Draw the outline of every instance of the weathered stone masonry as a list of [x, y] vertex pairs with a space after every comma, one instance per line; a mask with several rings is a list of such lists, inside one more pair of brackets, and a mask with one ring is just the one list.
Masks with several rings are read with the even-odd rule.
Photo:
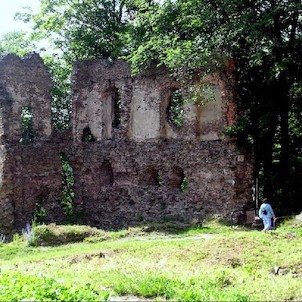
[[[11, 54], [0, 59], [0, 181], [0, 233], [8, 234], [21, 229], [32, 220], [37, 200], [43, 199], [48, 221], [64, 222], [64, 214], [58, 201], [62, 190], [60, 153], [66, 154], [73, 168], [75, 184], [74, 208], [79, 217], [77, 222], [105, 228], [121, 228], [141, 222], [157, 221], [163, 218], [178, 219], [188, 222], [203, 219], [213, 214], [229, 217], [232, 211], [249, 206], [251, 202], [250, 189], [252, 185], [252, 158], [250, 152], [239, 147], [223, 135], [224, 128], [236, 121], [236, 103], [233, 96], [234, 84], [231, 75], [226, 71], [208, 76], [207, 81], [215, 86], [215, 100], [200, 107], [190, 103], [184, 104], [184, 118], [182, 127], [177, 129], [170, 124], [167, 113], [172, 92], [180, 86], [163, 69], [153, 70], [135, 77], [131, 76], [128, 64], [120, 60], [112, 64], [104, 60], [92, 60], [76, 63], [74, 67], [72, 101], [73, 111], [72, 130], [59, 135], [51, 130], [51, 80], [43, 63], [37, 53], [21, 59]], [[34, 141], [27, 144], [21, 143], [21, 111], [24, 106], [29, 106], [32, 111], [33, 128], [35, 135]], [[115, 101], [117, 94], [121, 103], [118, 123], [113, 122], [116, 118]], [[185, 177], [189, 185], [186, 191], [180, 189]], [[94, 141], [85, 141], [85, 133], [92, 136]]]

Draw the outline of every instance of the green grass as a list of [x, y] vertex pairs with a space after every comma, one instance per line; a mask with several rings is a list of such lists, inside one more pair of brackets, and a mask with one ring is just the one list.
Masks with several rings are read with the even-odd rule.
[[[185, 225], [169, 223], [158, 225], [131, 228], [117, 232], [94, 232], [93, 236], [86, 238], [83, 242], [54, 246], [28, 246], [25, 241], [18, 240], [14, 242], [0, 245], [0, 300], [87, 300], [94, 301], [129, 298], [137, 297], [142, 300], [201, 301], [269, 301], [302, 300], [302, 242], [301, 225], [290, 221], [283, 224], [275, 231], [267, 233], [241, 228], [234, 228], [211, 222], [203, 226], [189, 227]], [[64, 228], [60, 227], [59, 235], [64, 237]]]

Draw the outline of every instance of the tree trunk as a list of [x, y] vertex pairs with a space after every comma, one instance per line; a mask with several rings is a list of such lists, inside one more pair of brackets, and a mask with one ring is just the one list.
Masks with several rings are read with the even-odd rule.
[[281, 199], [282, 205], [286, 205], [288, 203], [288, 199], [289, 195], [288, 186], [290, 170], [290, 153], [289, 130], [289, 109], [290, 105], [289, 98], [287, 91], [289, 90], [285, 86], [281, 92], [282, 94], [282, 102], [280, 108], [280, 125], [281, 133], [280, 142], [281, 146], [280, 163], [280, 176], [282, 192]]

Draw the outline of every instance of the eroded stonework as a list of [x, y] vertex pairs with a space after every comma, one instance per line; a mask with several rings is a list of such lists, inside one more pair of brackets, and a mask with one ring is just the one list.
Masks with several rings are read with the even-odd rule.
[[[251, 151], [237, 147], [236, 142], [225, 137], [223, 133], [225, 127], [236, 122], [236, 102], [234, 96], [234, 82], [231, 72], [227, 70], [208, 76], [206, 81], [215, 87], [215, 99], [201, 106], [190, 103], [184, 103], [183, 124], [179, 129], [171, 124], [168, 115], [172, 92], [181, 87], [165, 69], [152, 70], [138, 76], [132, 77], [127, 63], [118, 60], [113, 65], [104, 60], [92, 60], [76, 63], [73, 70], [72, 112], [72, 130], [59, 134], [51, 130], [51, 79], [39, 55], [34, 54], [21, 59], [11, 54], [0, 59], [0, 134], [1, 138], [0, 155], [0, 233], [8, 234], [23, 229], [27, 223], [31, 223], [38, 201], [42, 201], [47, 214], [46, 221], [64, 223], [66, 219], [60, 201], [62, 190], [62, 153], [68, 159], [73, 170], [75, 196], [73, 202], [74, 211], [77, 215], [77, 222], [108, 229], [115, 229], [145, 222], [158, 221], [162, 219], [175, 219], [187, 222], [198, 221], [215, 214], [229, 219], [232, 211], [249, 207], [252, 202], [250, 193], [253, 169]], [[21, 109], [25, 106], [31, 107], [34, 140], [26, 144], [22, 143]], [[118, 113], [116, 106], [119, 101]]]

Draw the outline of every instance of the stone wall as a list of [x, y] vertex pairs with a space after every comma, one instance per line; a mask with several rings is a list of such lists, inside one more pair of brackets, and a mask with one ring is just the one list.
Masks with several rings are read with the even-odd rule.
[[[175, 219], [189, 222], [198, 221], [215, 214], [229, 219], [232, 211], [251, 206], [251, 193], [253, 165], [251, 151], [237, 147], [236, 142], [222, 135], [224, 128], [236, 121], [236, 104], [234, 96], [234, 82], [231, 72], [226, 70], [207, 76], [206, 81], [214, 87], [215, 99], [201, 106], [190, 103], [184, 103], [183, 125], [179, 128], [169, 122], [168, 112], [172, 93], [182, 85], [171, 78], [165, 69], [152, 70], [135, 77], [131, 76], [128, 64], [120, 60], [112, 64], [104, 60], [91, 60], [74, 64], [72, 100], [72, 131], [58, 135], [51, 131], [51, 83], [49, 75], [40, 58], [35, 54], [21, 59], [12, 55], [0, 58], [0, 134], [1, 138], [0, 155], [0, 233], [8, 234], [21, 229], [31, 222], [38, 202], [42, 202], [47, 214], [46, 221], [62, 223], [66, 221], [60, 202], [62, 191], [62, 154], [67, 157], [73, 170], [75, 196], [73, 203], [77, 223], [84, 223], [108, 229], [115, 229], [143, 222], [157, 221], [163, 219]], [[22, 142], [21, 111], [27, 105], [32, 111], [34, 139], [26, 144]]]

